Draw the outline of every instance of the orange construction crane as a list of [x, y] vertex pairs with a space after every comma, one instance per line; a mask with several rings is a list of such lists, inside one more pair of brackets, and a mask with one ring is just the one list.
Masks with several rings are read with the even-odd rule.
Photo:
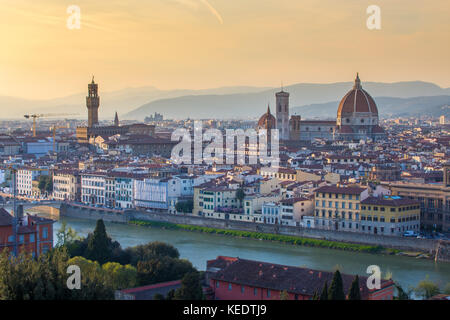
[[27, 119], [32, 118], [33, 120], [33, 127], [32, 129], [33, 133], [33, 137], [36, 137], [36, 120], [37, 118], [48, 117], [68, 116], [78, 115], [76, 114], [28, 114], [23, 116]]

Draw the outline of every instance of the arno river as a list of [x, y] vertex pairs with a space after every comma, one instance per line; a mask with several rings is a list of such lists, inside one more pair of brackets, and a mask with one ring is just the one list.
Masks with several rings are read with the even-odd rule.
[[[160, 241], [170, 243], [178, 249], [182, 258], [189, 259], [198, 270], [205, 270], [207, 260], [213, 259], [220, 255], [237, 257], [281, 264], [306, 267], [319, 270], [332, 271], [337, 265], [343, 273], [366, 275], [366, 270], [369, 265], [379, 265], [383, 274], [387, 272], [391, 273], [394, 280], [398, 281], [405, 290], [410, 286], [415, 286], [428, 275], [430, 279], [439, 283], [442, 289], [450, 280], [450, 263], [446, 263], [400, 256], [377, 255], [349, 252], [319, 248], [296, 246], [278, 243], [247, 239], [236, 238], [177, 230], [168, 230], [112, 223], [105, 222], [108, 234], [125, 248], [154, 241]], [[95, 228], [96, 221], [69, 218], [64, 217], [63, 220], [81, 236], [85, 236]], [[54, 224], [55, 242], [57, 230], [61, 227], [61, 220]]]

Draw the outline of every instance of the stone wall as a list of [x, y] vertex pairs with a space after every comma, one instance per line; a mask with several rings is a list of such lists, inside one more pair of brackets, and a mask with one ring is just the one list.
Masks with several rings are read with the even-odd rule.
[[105, 221], [113, 222], [128, 223], [127, 215], [122, 211], [100, 208], [90, 208], [83, 206], [73, 205], [62, 203], [60, 209], [60, 216], [64, 216], [78, 218], [82, 219], [97, 220], [102, 219]]

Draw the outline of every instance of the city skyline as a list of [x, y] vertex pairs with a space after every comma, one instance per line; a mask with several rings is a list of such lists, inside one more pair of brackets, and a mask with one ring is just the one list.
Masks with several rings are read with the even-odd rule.
[[67, 12], [68, 4], [50, 0], [43, 1], [38, 4], [7, 0], [0, 16], [3, 26], [0, 32], [6, 48], [0, 55], [0, 95], [32, 99], [49, 99], [79, 93], [90, 76], [94, 73], [102, 83], [102, 92], [108, 92], [130, 87], [153, 86], [162, 89], [199, 89], [232, 86], [277, 86], [298, 83], [332, 83], [350, 80], [356, 71], [363, 73], [366, 81], [381, 82], [413, 81], [417, 80], [435, 83], [443, 88], [450, 87], [448, 76], [450, 64], [447, 58], [450, 30], [446, 21], [450, 10], [443, 1], [436, 1], [426, 7], [419, 1], [409, 1], [407, 7], [400, 3], [376, 1], [381, 10], [381, 30], [369, 30], [366, 26], [368, 2], [352, 1], [337, 4], [333, 1], [308, 1], [300, 3], [289, 1], [262, 1], [246, 0], [239, 8], [224, 0], [204, 1], [184, 0], [139, 2], [134, 0], [126, 5], [114, 0], [106, 6], [100, 1], [76, 1], [81, 11], [81, 29], [69, 30], [66, 25], [69, 16]]

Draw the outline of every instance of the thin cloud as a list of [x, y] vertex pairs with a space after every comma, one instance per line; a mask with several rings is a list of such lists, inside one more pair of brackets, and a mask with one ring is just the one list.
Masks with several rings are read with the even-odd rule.
[[182, 5], [186, 6], [190, 8], [198, 8], [198, 6], [199, 2], [206, 6], [209, 11], [217, 18], [221, 25], [224, 22], [222, 17], [218, 11], [210, 4], [208, 0], [171, 0]]
[[216, 17], [222, 25], [223, 23], [223, 19], [222, 17], [214, 7], [206, 0], [200, 0], [211, 12], [212, 14], [216, 16]]

